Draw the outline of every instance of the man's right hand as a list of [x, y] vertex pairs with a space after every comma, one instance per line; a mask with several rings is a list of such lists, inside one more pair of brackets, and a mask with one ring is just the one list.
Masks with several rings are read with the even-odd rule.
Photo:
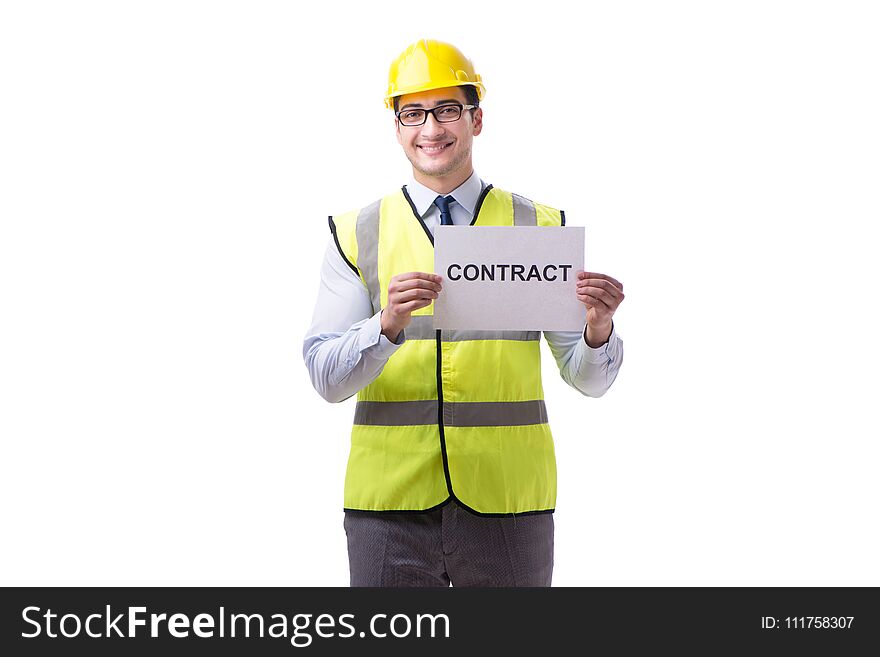
[[390, 341], [396, 342], [400, 332], [412, 321], [412, 312], [427, 306], [435, 300], [441, 290], [441, 276], [432, 273], [416, 272], [409, 272], [392, 277], [389, 284], [387, 305], [382, 311], [380, 318], [381, 331]]

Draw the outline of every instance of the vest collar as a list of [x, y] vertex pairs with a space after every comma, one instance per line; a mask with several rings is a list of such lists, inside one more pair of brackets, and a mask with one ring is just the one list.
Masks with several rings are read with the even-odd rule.
[[[419, 213], [409, 193], [405, 184], [400, 191], [408, 204], [415, 218], [420, 224], [432, 246], [434, 243], [434, 238], [432, 234], [425, 224], [423, 218]], [[480, 210], [486, 197], [493, 188], [493, 184], [486, 184], [481, 181], [482, 189], [476, 202], [474, 210], [474, 216], [469, 225], [474, 225], [479, 217]]]

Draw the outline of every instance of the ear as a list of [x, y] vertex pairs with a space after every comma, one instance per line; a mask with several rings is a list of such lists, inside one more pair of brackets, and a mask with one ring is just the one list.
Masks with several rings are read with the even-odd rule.
[[403, 147], [403, 143], [400, 130], [400, 124], [395, 115], [394, 118], [395, 128], [395, 132], [397, 139], [398, 143]]
[[482, 130], [483, 125], [482, 121], [483, 117], [483, 112], [482, 107], [478, 107], [474, 112], [473, 119], [473, 135], [475, 136], [480, 134]]

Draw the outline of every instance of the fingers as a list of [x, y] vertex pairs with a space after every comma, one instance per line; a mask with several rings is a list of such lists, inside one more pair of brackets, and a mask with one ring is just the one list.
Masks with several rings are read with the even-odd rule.
[[599, 297], [588, 294], [577, 293], [577, 297], [579, 301], [589, 308], [595, 308], [601, 312], [606, 313], [613, 313], [617, 306], [610, 306], [606, 301]]
[[623, 290], [623, 285], [613, 277], [599, 273], [579, 271], [577, 274], [577, 279], [579, 282], [583, 280], [597, 281], [602, 281], [610, 284], [622, 292]]
[[420, 272], [408, 272], [393, 276], [391, 282], [399, 281], [422, 280], [438, 283], [442, 280], [441, 276], [432, 273]]
[[622, 284], [609, 276], [590, 272], [578, 272], [577, 276], [576, 291], [579, 300], [584, 303], [592, 304], [593, 301], [600, 302], [614, 312], [625, 297], [622, 290]]
[[576, 277], [576, 293], [578, 300], [586, 306], [589, 311], [596, 312], [595, 316], [588, 316], [588, 322], [601, 322], [613, 316], [616, 310], [625, 297], [622, 284], [612, 277], [600, 273], [579, 271]]
[[421, 272], [408, 272], [393, 276], [389, 282], [387, 306], [383, 309], [381, 320], [382, 331], [387, 336], [395, 336], [410, 323], [412, 313], [417, 310], [428, 306], [437, 298], [441, 290], [441, 283], [442, 277], [436, 274]]
[[389, 294], [394, 294], [408, 290], [415, 289], [424, 289], [433, 291], [439, 293], [442, 288], [440, 281], [440, 276], [433, 274], [428, 274], [420, 272], [410, 272], [410, 273], [393, 276], [389, 284]]
[[576, 293], [580, 301], [584, 301], [583, 297], [600, 301], [612, 309], [616, 309], [625, 296], [619, 291], [615, 294], [603, 288], [578, 284]]
[[395, 328], [403, 328], [407, 325], [412, 312], [428, 306], [438, 297], [441, 290], [441, 277], [435, 274], [420, 272], [409, 272], [394, 276], [389, 283], [387, 308], [389, 321], [395, 322]]
[[414, 311], [427, 306], [434, 300], [432, 299], [419, 299], [400, 304], [397, 307], [400, 312], [410, 314]]
[[389, 294], [389, 302], [399, 305], [416, 299], [427, 299], [429, 303], [438, 297], [439, 293], [437, 291], [420, 288], [417, 288]]
[[419, 279], [410, 280], [399, 282], [393, 282], [389, 284], [389, 293], [397, 293], [415, 289], [421, 289], [436, 292], [440, 292], [442, 288], [441, 284]]

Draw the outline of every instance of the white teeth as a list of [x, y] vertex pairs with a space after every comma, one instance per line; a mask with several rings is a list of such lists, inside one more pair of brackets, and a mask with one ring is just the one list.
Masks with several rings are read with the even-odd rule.
[[450, 144], [446, 144], [442, 146], [429, 147], [431, 146], [420, 145], [420, 148], [430, 153], [437, 152], [446, 148]]

